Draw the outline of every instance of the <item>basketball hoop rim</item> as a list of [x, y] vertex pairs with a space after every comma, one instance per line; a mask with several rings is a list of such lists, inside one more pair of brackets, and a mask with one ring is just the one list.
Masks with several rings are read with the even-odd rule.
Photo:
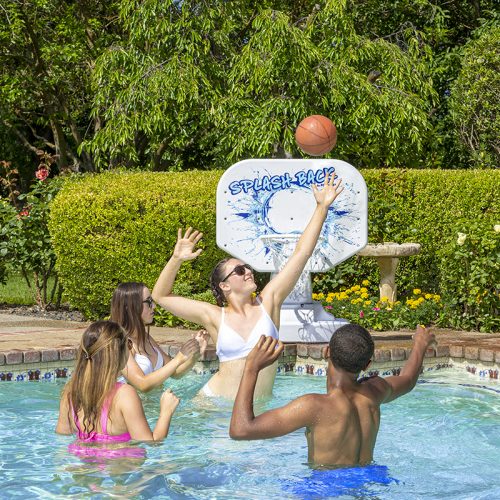
[[[263, 241], [268, 240], [272, 241], [275, 240], [277, 241], [282, 240], [287, 240], [299, 239], [302, 235], [302, 233], [284, 233], [282, 234], [271, 234], [263, 235], [259, 236], [259, 239]], [[322, 241], [325, 239], [322, 235], [318, 238], [318, 242]]]

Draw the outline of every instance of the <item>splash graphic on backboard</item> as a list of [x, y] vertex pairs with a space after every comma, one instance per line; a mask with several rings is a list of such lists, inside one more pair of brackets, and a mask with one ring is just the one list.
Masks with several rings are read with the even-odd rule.
[[367, 244], [367, 188], [361, 175], [351, 164], [338, 160], [313, 159], [309, 160], [245, 160], [230, 167], [220, 179], [217, 191], [217, 245], [230, 254], [248, 263], [258, 271], [277, 271], [273, 256], [280, 241], [297, 240], [313, 213], [316, 205], [311, 185], [316, 184], [321, 190], [326, 174], [342, 178], [344, 189], [329, 210], [315, 252], [308, 265], [308, 270], [316, 272], [326, 271], [361, 250]]

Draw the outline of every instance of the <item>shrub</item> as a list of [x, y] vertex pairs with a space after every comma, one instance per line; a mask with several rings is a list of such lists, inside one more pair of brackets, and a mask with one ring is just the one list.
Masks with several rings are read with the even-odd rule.
[[447, 245], [442, 253], [441, 272], [441, 281], [442, 293], [447, 297], [446, 319], [452, 326], [483, 331], [500, 331], [500, 225], [485, 226], [475, 221], [462, 221], [454, 227], [458, 230], [454, 239]]
[[463, 51], [462, 69], [451, 87], [450, 110], [451, 116], [455, 124], [457, 134], [462, 145], [469, 155], [472, 164], [478, 167], [495, 167], [499, 165], [500, 159], [500, 80], [499, 76], [500, 68], [500, 26], [495, 24], [482, 27], [478, 30], [479, 37], [467, 43]]
[[[50, 206], [61, 185], [60, 179], [48, 179], [51, 157], [45, 154], [36, 174], [37, 179], [27, 193], [21, 194], [10, 200], [0, 199], [0, 254], [2, 261], [3, 274], [8, 269], [22, 274], [32, 292], [37, 305], [43, 310], [53, 303], [59, 307], [62, 292], [55, 269], [56, 259], [48, 227], [48, 221], [50, 210]], [[0, 268], [0, 279], [2, 273]]]
[[215, 244], [215, 197], [216, 187], [221, 171], [158, 174], [148, 173], [109, 173], [97, 175], [87, 175], [67, 181], [62, 191], [55, 201], [51, 215], [50, 228], [58, 257], [57, 266], [69, 302], [90, 318], [102, 317], [109, 312], [109, 305], [113, 291], [121, 281], [141, 281], [152, 287], [169, 257], [177, 239], [177, 228], [191, 226], [201, 230], [205, 235], [200, 245], [205, 250], [198, 259], [183, 265], [179, 273], [179, 282], [184, 282], [186, 293], [200, 293], [208, 288], [208, 277], [214, 263], [224, 256]]
[[9, 250], [8, 246], [11, 221], [14, 221], [18, 213], [14, 206], [13, 206], [6, 200], [0, 197], [0, 272], [0, 285], [4, 285], [7, 281], [8, 271], [9, 273], [7, 262], [8, 264]]
[[[84, 176], [67, 181], [52, 206], [50, 229], [58, 258], [57, 265], [69, 302], [91, 318], [108, 313], [110, 297], [118, 283], [131, 280], [144, 281], [149, 287], [153, 286], [175, 243], [178, 227], [194, 226], [204, 232], [202, 246], [205, 250], [199, 258], [182, 266], [178, 281], [187, 295], [203, 293], [208, 289], [209, 274], [215, 263], [225, 255], [215, 245], [215, 199], [216, 187], [222, 171], [173, 173], [110, 173]], [[413, 288], [419, 288], [433, 295], [439, 294], [446, 305], [446, 314], [441, 311], [439, 321], [446, 317], [450, 325], [457, 324], [462, 306], [447, 299], [451, 293], [463, 304], [462, 292], [469, 296], [471, 292], [463, 288], [452, 290], [447, 282], [448, 267], [460, 266], [454, 255], [452, 242], [456, 241], [457, 227], [457, 221], [475, 221], [483, 228], [491, 228], [500, 222], [500, 209], [497, 199], [499, 172], [479, 170], [362, 170], [369, 189], [369, 237], [371, 242], [417, 242], [423, 244], [420, 255], [401, 259], [396, 278], [401, 305], [413, 296]], [[335, 268], [332, 272], [314, 276], [314, 292], [329, 294], [367, 278], [372, 283], [379, 283], [378, 269], [374, 259], [354, 256]], [[173, 324], [178, 321], [163, 313], [163, 321]], [[479, 321], [482, 328], [494, 323]], [[488, 279], [495, 283], [493, 275], [488, 274]], [[483, 314], [483, 310], [476, 309], [474, 314]]]
[[[446, 278], [442, 270], [444, 264], [451, 255], [450, 242], [456, 241], [456, 221], [476, 221], [484, 228], [491, 228], [500, 221], [500, 206], [498, 202], [498, 188], [500, 177], [499, 171], [465, 170], [387, 170], [381, 171], [363, 170], [362, 173], [368, 186], [369, 198], [369, 241], [375, 243], [394, 241], [398, 243], [415, 242], [422, 244], [422, 250], [418, 255], [401, 259], [396, 275], [399, 297], [411, 296], [413, 288], [421, 288], [431, 293], [440, 294]], [[373, 259], [354, 256], [338, 266], [331, 272], [314, 277], [314, 291], [326, 293], [336, 291], [342, 286], [349, 286], [365, 278], [376, 284], [379, 279], [378, 267]]]

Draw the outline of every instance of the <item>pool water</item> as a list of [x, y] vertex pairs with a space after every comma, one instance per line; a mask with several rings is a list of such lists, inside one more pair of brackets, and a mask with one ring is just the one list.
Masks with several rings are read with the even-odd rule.
[[[68, 453], [68, 446], [75, 438], [54, 434], [62, 382], [0, 383], [0, 498], [105, 498], [114, 497], [137, 498], [263, 499], [280, 498], [370, 498], [401, 499], [424, 498], [483, 499], [500, 498], [500, 385], [480, 386], [476, 380], [447, 370], [425, 375], [413, 392], [394, 402], [383, 406], [380, 430], [372, 467], [314, 471], [306, 465], [307, 449], [303, 430], [272, 440], [245, 442], [231, 441], [228, 436], [231, 404], [201, 402], [194, 397], [208, 377], [193, 376], [167, 383], [181, 398], [181, 403], [173, 419], [169, 436], [163, 443], [155, 445], [137, 444], [138, 452], [131, 458], [84, 458]], [[306, 392], [325, 392], [325, 378], [282, 375], [277, 377], [273, 400], [256, 406], [258, 410], [279, 406]], [[146, 414], [153, 425], [158, 414], [159, 391], [143, 396]]]

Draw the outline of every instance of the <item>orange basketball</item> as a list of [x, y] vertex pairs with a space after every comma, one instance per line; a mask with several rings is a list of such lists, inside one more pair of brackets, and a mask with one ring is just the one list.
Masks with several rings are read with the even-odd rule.
[[337, 133], [335, 125], [331, 120], [324, 116], [320, 115], [311, 115], [300, 122], [295, 132], [296, 141], [299, 147], [306, 153], [310, 155], [317, 156], [325, 154], [332, 150], [336, 143]]

